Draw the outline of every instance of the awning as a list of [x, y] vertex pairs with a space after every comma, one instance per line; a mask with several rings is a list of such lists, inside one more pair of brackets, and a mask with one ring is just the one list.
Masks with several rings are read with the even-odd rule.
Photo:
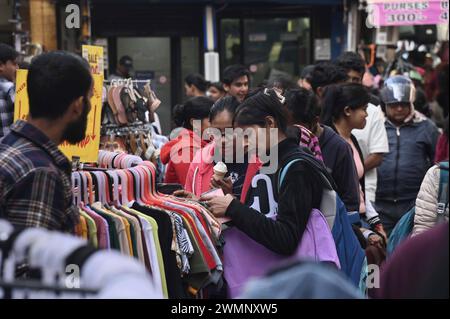
[[376, 27], [381, 26], [401, 26], [424, 25], [448, 24], [449, 2], [448, 0], [367, 0], [367, 10], [369, 17], [369, 22]]

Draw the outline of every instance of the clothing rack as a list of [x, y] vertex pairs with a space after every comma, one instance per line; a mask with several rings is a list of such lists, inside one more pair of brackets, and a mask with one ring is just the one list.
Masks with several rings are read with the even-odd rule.
[[114, 134], [115, 135], [119, 135], [136, 132], [143, 132], [149, 134], [153, 133], [152, 132], [152, 124], [150, 123], [144, 123], [140, 121], [123, 126], [122, 124], [122, 126], [115, 124], [110, 124], [102, 125], [101, 130], [101, 136]]
[[[76, 171], [72, 173], [74, 192], [74, 202], [80, 211], [81, 227], [77, 227], [76, 233], [96, 247], [118, 251], [137, 260], [149, 270], [157, 288], [157, 293], [161, 293], [166, 297], [182, 298], [201, 295], [203, 289], [210, 284], [220, 284], [223, 268], [218, 249], [223, 245], [220, 222], [201, 203], [162, 194], [157, 192], [155, 167], [151, 162], [134, 159], [138, 156], [104, 151], [99, 152], [99, 165], [110, 169], [101, 171], [94, 169]], [[188, 289], [181, 284], [185, 279]]]
[[[132, 258], [104, 250], [99, 250], [91, 246], [88, 242], [69, 234], [37, 228], [27, 228], [14, 230], [13, 226], [7, 221], [0, 219], [1, 232], [0, 245], [2, 253], [0, 257], [0, 299], [20, 299], [49, 298], [53, 299], [82, 298], [151, 298], [162, 298], [162, 294], [158, 294], [151, 279], [142, 265]], [[68, 287], [68, 279], [78, 281], [82, 286]], [[18, 269], [24, 266], [25, 264], [27, 271], [18, 276]], [[116, 269], [110, 269], [104, 265], [115, 264]], [[23, 278], [24, 273], [32, 279]], [[67, 266], [71, 266], [73, 270], [68, 270]], [[69, 274], [66, 278], [64, 274]]]
[[136, 80], [129, 78], [127, 79], [120, 79], [106, 80], [102, 81], [106, 84], [117, 84], [115, 83], [119, 84], [117, 85], [129, 83], [130, 81], [133, 83], [145, 83], [143, 84], [150, 83], [151, 85], [151, 79], [145, 80]]
[[16, 280], [12, 282], [7, 282], [0, 279], [0, 290], [3, 290], [3, 299], [11, 299], [13, 290], [16, 289], [53, 292], [57, 294], [68, 293], [79, 294], [85, 297], [89, 297], [86, 295], [96, 295], [99, 291], [95, 289], [79, 288], [70, 288], [58, 286], [46, 285], [38, 281], [34, 280]]

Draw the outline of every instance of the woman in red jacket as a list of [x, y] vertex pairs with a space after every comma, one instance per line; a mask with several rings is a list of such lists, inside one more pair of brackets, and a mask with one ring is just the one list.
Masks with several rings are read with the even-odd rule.
[[165, 144], [162, 148], [160, 157], [163, 164], [167, 164], [167, 168], [164, 183], [177, 183], [183, 185], [185, 184], [187, 174], [191, 163], [196, 152], [208, 144], [208, 141], [202, 140], [203, 132], [210, 126], [209, 119], [209, 113], [213, 103], [211, 100], [205, 97], [195, 97], [188, 100], [185, 104], [175, 107], [173, 115], [174, 121], [176, 125], [183, 127], [179, 134], [176, 138]]
[[[205, 147], [195, 155], [194, 159], [190, 166], [187, 176], [185, 186], [185, 191], [178, 192], [174, 195], [181, 196], [192, 196], [192, 194], [198, 197], [203, 193], [213, 188], [222, 188], [225, 194], [231, 194], [238, 198], [240, 197], [246, 177], [256, 173], [260, 166], [260, 162], [250, 162], [245, 154], [243, 159], [238, 161], [235, 157], [235, 140], [232, 145], [227, 139], [231, 137], [226, 134], [226, 129], [233, 129], [233, 119], [235, 111], [240, 103], [236, 98], [229, 96], [218, 100], [211, 109], [210, 118], [211, 127], [221, 132], [220, 146], [216, 143], [219, 141], [214, 141]], [[225, 178], [221, 180], [215, 180], [213, 177], [213, 167], [219, 161], [224, 162], [227, 166], [227, 173]], [[231, 155], [233, 151], [233, 161], [227, 161], [226, 153]]]

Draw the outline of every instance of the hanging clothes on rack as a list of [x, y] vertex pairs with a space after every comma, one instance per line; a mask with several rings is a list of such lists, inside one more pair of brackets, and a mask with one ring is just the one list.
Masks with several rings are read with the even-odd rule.
[[143, 264], [151, 275], [159, 292], [167, 298], [184, 298], [198, 296], [202, 289], [211, 284], [221, 284], [223, 268], [219, 253], [223, 244], [220, 231], [220, 224], [207, 209], [197, 202], [160, 194], [156, 190], [156, 170], [153, 164], [136, 156], [105, 151], [99, 151], [99, 168], [85, 168], [72, 173], [74, 203], [79, 207], [82, 223], [77, 229], [77, 234], [100, 248], [116, 250], [127, 256], [133, 257]]
[[[131, 258], [122, 255], [117, 252], [94, 249], [86, 240], [58, 232], [37, 228], [13, 229], [10, 223], [0, 219], [0, 298], [7, 299], [23, 299], [44, 298], [48, 299], [63, 298], [132, 298], [163, 298], [162, 294], [157, 289], [150, 275], [141, 264]], [[25, 263], [29, 270], [26, 278], [16, 277], [16, 269]]]

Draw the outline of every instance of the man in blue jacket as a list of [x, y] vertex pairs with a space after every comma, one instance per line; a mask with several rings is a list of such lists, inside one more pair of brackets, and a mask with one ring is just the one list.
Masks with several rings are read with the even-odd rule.
[[431, 167], [435, 152], [435, 148], [438, 136], [437, 126], [422, 114], [414, 110], [415, 89], [411, 80], [404, 76], [393, 76], [386, 81], [381, 93], [382, 101], [384, 105], [387, 118], [385, 124], [388, 136], [390, 152], [384, 155], [383, 163], [378, 170], [378, 185], [376, 195], [376, 206], [385, 229], [388, 234], [403, 215], [413, 207], [422, 181], [427, 171]]

